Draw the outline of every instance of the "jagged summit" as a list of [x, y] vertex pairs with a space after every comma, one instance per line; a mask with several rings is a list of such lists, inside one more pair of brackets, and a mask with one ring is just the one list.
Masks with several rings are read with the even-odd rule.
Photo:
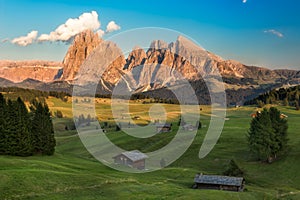
[[164, 42], [166, 41], [160, 40], [154, 40], [150, 45], [150, 49], [167, 49], [168, 47], [168, 43]]
[[[77, 80], [82, 80], [79, 84], [84, 85], [98, 80], [100, 88], [106, 92], [111, 92], [121, 79], [126, 82], [126, 86], [130, 91], [137, 92], [147, 92], [168, 87], [176, 87], [184, 79], [192, 83], [196, 83], [195, 88], [201, 88], [203, 78], [209, 78], [214, 84], [218, 84], [221, 79], [214, 79], [218, 73], [222, 75], [227, 90], [236, 91], [236, 93], [232, 92], [230, 98], [241, 99], [259, 92], [266, 91], [266, 85], [269, 87], [278, 87], [282, 85], [292, 85], [300, 83], [300, 72], [293, 70], [272, 70], [260, 67], [247, 66], [237, 61], [231, 60], [225, 60], [197, 45], [194, 42], [183, 36], [178, 36], [177, 40], [168, 44], [167, 42], [160, 40], [156, 40], [151, 43], [147, 51], [139, 47], [135, 47], [128, 55], [126, 59], [121, 50], [115, 43], [103, 41], [97, 34], [90, 30], [87, 30], [75, 36], [73, 43], [69, 48], [63, 62], [63, 70], [59, 67], [52, 67], [54, 63], [30, 62], [31, 67], [27, 62], [22, 62], [22, 64], [5, 61], [0, 62], [0, 77], [16, 82], [20, 82], [29, 78], [41, 81], [41, 83], [36, 83], [33, 81], [26, 81], [27, 85], [34, 84], [46, 90], [54, 89], [61, 90], [60, 87], [72, 88], [69, 84], [75, 84]], [[82, 65], [87, 67], [87, 71], [82, 71], [78, 73]], [[5, 85], [11, 85], [14, 83], [4, 80]], [[57, 84], [43, 85], [46, 82], [53, 82]], [[165, 91], [159, 94], [165, 95]], [[247, 91], [244, 94], [241, 90]]]
[[71, 46], [70, 46], [66, 55], [64, 58], [63, 63], [64, 68], [63, 69], [63, 75], [61, 78], [62, 80], [71, 81], [73, 80], [81, 65], [95, 48], [100, 44], [102, 40], [98, 35], [99, 34], [95, 33], [91, 30], [87, 30], [83, 32], [82, 32], [76, 36], [75, 37], [73, 42]]
[[[175, 43], [170, 43], [173, 44], [178, 49], [182, 47], [184, 47], [186, 49], [192, 50], [205, 51], [206, 53], [206, 50], [193, 42], [194, 41], [190, 40], [187, 38], [181, 35], [179, 35]], [[174, 52], [176, 51], [171, 51]]]

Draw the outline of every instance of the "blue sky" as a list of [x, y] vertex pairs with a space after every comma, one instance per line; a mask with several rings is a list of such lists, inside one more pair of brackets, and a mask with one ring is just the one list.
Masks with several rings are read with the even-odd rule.
[[60, 0], [45, 1], [35, 0], [0, 0], [0, 59], [11, 59], [18, 60], [31, 59], [62, 60], [69, 46], [62, 42], [46, 42], [40, 43], [34, 42], [26, 47], [10, 43], [15, 38], [26, 35], [33, 30], [38, 31], [38, 37], [42, 34], [48, 34], [70, 18], [76, 18], [84, 13], [97, 12], [101, 23], [101, 29], [105, 30], [106, 25], [112, 20], [122, 28], [106, 35], [103, 38], [135, 28], [150, 27], [159, 27], [177, 30], [194, 39], [206, 49], [219, 55], [225, 59], [233, 59], [249, 65], [254, 65], [272, 68], [285, 68], [300, 69], [300, 19], [300, 2], [296, 0], [247, 0], [244, 4], [243, 0], [200, 0], [170, 1], [154, 0], [150, 1], [94, 0]]

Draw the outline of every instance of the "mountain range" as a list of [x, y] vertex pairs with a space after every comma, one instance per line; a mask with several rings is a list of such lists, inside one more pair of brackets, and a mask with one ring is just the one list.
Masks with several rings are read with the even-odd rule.
[[[253, 66], [248, 66], [233, 60], [225, 60], [218, 56], [194, 44], [193, 42], [182, 36], [178, 36], [177, 40], [169, 44], [161, 40], [153, 41], [148, 49], [143, 49], [136, 46], [126, 57], [118, 46], [112, 42], [103, 40], [95, 33], [89, 30], [86, 30], [76, 36], [66, 55], [62, 63], [46, 61], [0, 61], [0, 85], [3, 87], [13, 86], [31, 88], [42, 90], [51, 90], [71, 92], [74, 84], [84, 87], [96, 81], [98, 85], [98, 93], [110, 94], [119, 83], [123, 82], [131, 93], [142, 93], [145, 95], [160, 98], [175, 98], [171, 91], [175, 87], [181, 87], [184, 81], [188, 81], [195, 91], [201, 104], [206, 104], [210, 103], [208, 88], [210, 84], [218, 85], [222, 82], [224, 82], [228, 104], [242, 103], [267, 91], [279, 87], [300, 84], [300, 71], [284, 69], [280, 70], [272, 70], [265, 68]], [[218, 77], [219, 73], [223, 78]]]

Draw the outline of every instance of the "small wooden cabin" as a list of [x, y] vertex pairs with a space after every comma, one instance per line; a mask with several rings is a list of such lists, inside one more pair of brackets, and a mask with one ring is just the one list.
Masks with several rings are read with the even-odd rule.
[[166, 133], [171, 131], [172, 129], [172, 125], [168, 123], [164, 124], [156, 124], [156, 132], [159, 133]]
[[132, 150], [134, 151], [127, 151], [122, 153], [118, 155], [113, 157], [115, 165], [116, 164], [124, 165], [126, 166], [141, 170], [144, 170], [145, 168], [145, 159], [149, 157], [148, 156], [141, 152], [137, 150]]
[[245, 179], [241, 177], [218, 176], [216, 175], [207, 175], [197, 174], [194, 179], [194, 183], [193, 188], [196, 189], [205, 189], [224, 190], [231, 191], [242, 192], [244, 189], [245, 183]]

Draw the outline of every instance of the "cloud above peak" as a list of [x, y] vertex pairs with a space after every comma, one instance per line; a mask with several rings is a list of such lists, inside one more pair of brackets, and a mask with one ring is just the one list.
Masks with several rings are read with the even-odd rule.
[[42, 34], [38, 39], [38, 41], [61, 41], [65, 42], [68, 41], [76, 35], [85, 30], [90, 29], [94, 31], [100, 28], [101, 23], [99, 21], [97, 12], [93, 11], [90, 13], [84, 13], [80, 16], [77, 18], [72, 18], [68, 19], [65, 23], [59, 26], [55, 30], [48, 34]]
[[26, 46], [32, 44], [36, 39], [38, 35], [38, 31], [32, 30], [34, 31], [32, 31], [25, 36], [23, 36], [16, 38], [11, 41], [11, 43], [16, 44], [20, 46]]
[[25, 36], [22, 36], [11, 40], [11, 43], [21, 46], [26, 46], [31, 44], [35, 42], [48, 42], [46, 41], [53, 42], [69, 42], [78, 34], [88, 29], [98, 33], [99, 37], [103, 37], [106, 33], [110, 33], [114, 31], [120, 30], [121, 27], [114, 22], [116, 21], [110, 21], [107, 26], [106, 31], [100, 30], [101, 24], [97, 11], [92, 11], [85, 13], [81, 14], [78, 18], [70, 18], [64, 23], [60, 25], [53, 31], [48, 34], [41, 34], [38, 38], [38, 31], [32, 31]]
[[280, 38], [283, 38], [284, 36], [282, 33], [276, 30], [272, 29], [268, 30], [265, 30], [264, 33], [272, 34]]

